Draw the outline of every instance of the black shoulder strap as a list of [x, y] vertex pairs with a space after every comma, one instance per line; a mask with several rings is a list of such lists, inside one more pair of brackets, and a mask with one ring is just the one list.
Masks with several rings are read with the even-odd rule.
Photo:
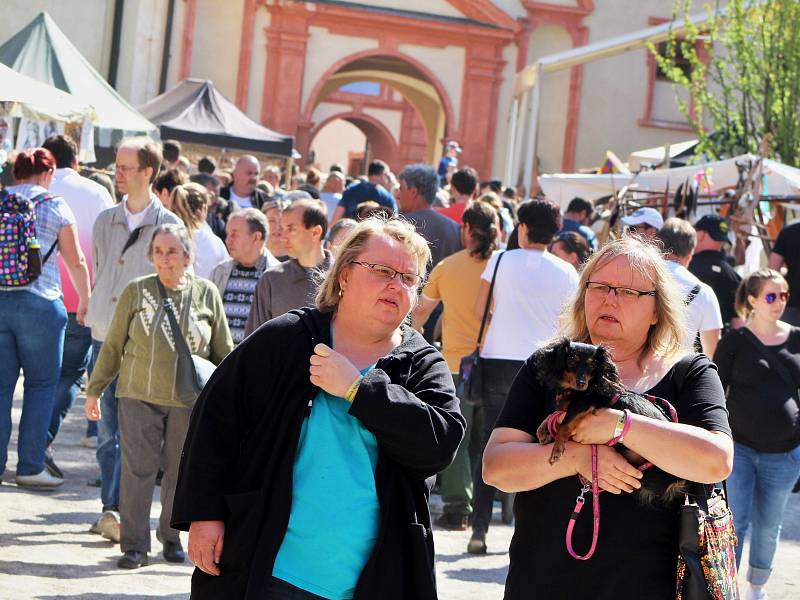
[[167, 294], [164, 286], [156, 274], [156, 280], [159, 291], [169, 322], [176, 348], [179, 353], [185, 355], [191, 355], [191, 352], [180, 328], [173, 310], [173, 305]]
[[505, 252], [501, 252], [498, 256], [494, 269], [486, 302], [484, 309], [480, 328], [476, 346], [480, 348], [485, 327], [489, 311], [493, 296], [493, 290], [500, 262]]
[[[47, 193], [43, 193], [36, 196], [30, 200], [35, 207], [38, 203], [52, 200], [55, 197]], [[58, 245], [58, 239], [56, 236], [56, 240], [52, 244], [43, 258], [42, 263], [42, 267], [43, 267], [54, 251]]]
[[701, 290], [700, 284], [696, 284], [690, 291], [687, 296], [684, 302], [686, 306], [690, 305], [699, 293]]
[[790, 389], [794, 389], [800, 391], [800, 385], [789, 372], [785, 365], [781, 363], [780, 359], [761, 342], [755, 335], [755, 334], [746, 327], [740, 327], [741, 333], [751, 344], [767, 361], [770, 366], [784, 381], [788, 385]]

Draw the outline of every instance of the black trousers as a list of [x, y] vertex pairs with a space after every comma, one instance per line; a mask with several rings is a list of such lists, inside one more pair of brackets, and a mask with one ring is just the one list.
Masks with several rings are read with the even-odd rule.
[[[482, 391], [473, 416], [473, 426], [476, 432], [481, 431], [481, 443], [480, 456], [482, 456], [496, 421], [505, 403], [508, 392], [517, 373], [525, 361], [497, 359], [483, 359]], [[474, 466], [473, 477], [473, 531], [484, 533], [488, 530], [492, 515], [496, 489], [482, 481], [482, 460], [478, 460]]]

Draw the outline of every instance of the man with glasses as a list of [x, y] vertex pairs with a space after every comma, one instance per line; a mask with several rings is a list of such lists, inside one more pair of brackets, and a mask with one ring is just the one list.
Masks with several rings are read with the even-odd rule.
[[645, 239], [654, 239], [663, 226], [664, 220], [660, 213], [655, 209], [647, 207], [643, 207], [638, 209], [630, 215], [621, 219], [622, 223], [628, 226], [628, 233], [637, 235]]
[[[108, 332], [117, 302], [122, 291], [132, 279], [153, 273], [154, 269], [146, 255], [155, 225], [182, 222], [164, 207], [150, 188], [158, 173], [162, 160], [161, 146], [147, 137], [124, 139], [117, 151], [115, 166], [116, 185], [119, 192], [124, 195], [121, 203], [100, 213], [95, 222], [92, 235], [92, 253], [94, 280], [92, 295], [85, 321], [92, 334], [92, 369]], [[98, 444], [96, 453], [101, 475], [101, 488], [102, 514], [90, 530], [119, 543], [119, 499], [120, 453], [115, 380], [106, 390], [101, 399], [101, 418], [98, 428]]]
[[281, 237], [287, 253], [290, 259], [264, 271], [256, 287], [244, 334], [249, 335], [262, 324], [293, 309], [312, 305], [318, 272], [327, 272], [332, 262], [332, 254], [324, 248], [324, 241], [328, 226], [326, 206], [321, 200], [308, 198], [295, 201], [284, 210], [281, 216]]

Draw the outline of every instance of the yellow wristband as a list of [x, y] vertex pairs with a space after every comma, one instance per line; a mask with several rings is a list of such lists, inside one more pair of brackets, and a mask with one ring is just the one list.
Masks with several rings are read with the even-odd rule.
[[624, 410], [618, 418], [612, 438], [613, 439], [619, 438], [623, 431], [626, 419], [626, 415]]
[[359, 375], [354, 381], [345, 393], [344, 398], [347, 402], [352, 403], [362, 380], [363, 376]]

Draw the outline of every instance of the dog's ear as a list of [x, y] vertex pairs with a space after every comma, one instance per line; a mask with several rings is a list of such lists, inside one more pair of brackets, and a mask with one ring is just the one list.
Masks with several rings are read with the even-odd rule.
[[541, 384], [548, 388], [557, 389], [560, 387], [560, 382], [564, 369], [566, 354], [566, 348], [569, 344], [569, 340], [560, 340], [538, 351], [539, 359], [537, 362], [537, 378]]
[[606, 346], [599, 346], [595, 355], [596, 363], [596, 373], [601, 376], [607, 382], [613, 385], [621, 385], [619, 373]]

